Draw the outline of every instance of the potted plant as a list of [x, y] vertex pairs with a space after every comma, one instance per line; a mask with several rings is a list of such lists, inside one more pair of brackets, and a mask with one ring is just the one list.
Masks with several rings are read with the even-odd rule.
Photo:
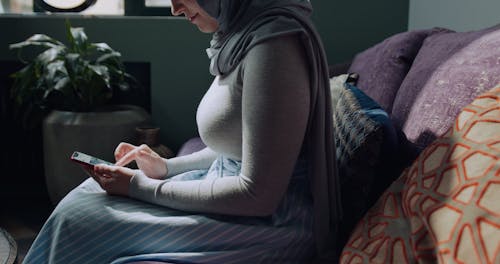
[[[110, 101], [115, 91], [136, 89], [140, 86], [131, 75], [126, 72], [120, 54], [105, 43], [91, 43], [82, 27], [73, 27], [66, 21], [67, 44], [43, 34], [36, 34], [24, 41], [10, 45], [10, 49], [19, 51], [18, 56], [26, 66], [13, 74], [14, 83], [11, 89], [11, 96], [16, 106], [16, 115], [26, 128], [34, 127], [42, 122], [45, 176], [50, 197], [53, 202], [57, 202], [70, 190], [87, 177], [81, 169], [68, 161], [70, 154], [76, 150], [98, 156], [104, 159], [112, 160], [114, 147], [121, 141], [133, 141], [136, 126], [149, 125], [150, 117], [142, 108], [130, 105], [111, 105]], [[25, 60], [21, 52], [29, 47], [32, 51], [33, 59]]]

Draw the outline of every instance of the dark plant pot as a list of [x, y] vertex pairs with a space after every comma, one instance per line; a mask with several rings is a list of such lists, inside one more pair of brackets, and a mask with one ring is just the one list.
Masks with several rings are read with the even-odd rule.
[[120, 105], [106, 108], [101, 111], [89, 112], [52, 111], [45, 119], [43, 123], [43, 137], [44, 157], [45, 177], [48, 191], [52, 202], [56, 204], [71, 190], [89, 177], [80, 166], [69, 159], [74, 150], [92, 155], [108, 161], [114, 162], [114, 150], [120, 142], [135, 142], [135, 127], [149, 125], [151, 121], [150, 115], [142, 108], [130, 105]]

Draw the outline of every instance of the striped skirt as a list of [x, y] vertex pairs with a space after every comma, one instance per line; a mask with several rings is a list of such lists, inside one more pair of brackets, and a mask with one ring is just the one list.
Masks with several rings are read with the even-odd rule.
[[[177, 263], [304, 263], [314, 253], [314, 241], [312, 233], [312, 203], [306, 176], [306, 162], [298, 162], [286, 194], [276, 212], [268, 217], [245, 217], [204, 214], [194, 214], [147, 203], [129, 198], [107, 195], [93, 179], [89, 179], [73, 190], [59, 203], [41, 230], [24, 259], [24, 263], [129, 263], [139, 261], [161, 261]], [[215, 177], [231, 177], [238, 174], [242, 163], [220, 156], [208, 170], [197, 170], [177, 175], [172, 180], [188, 180]]]

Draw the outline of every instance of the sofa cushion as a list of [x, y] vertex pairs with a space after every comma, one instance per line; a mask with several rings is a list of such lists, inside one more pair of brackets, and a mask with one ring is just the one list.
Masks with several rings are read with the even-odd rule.
[[200, 137], [194, 137], [192, 138], [191, 138], [182, 144], [177, 154], [177, 156], [182, 156], [190, 154], [201, 150], [205, 148], [206, 146]]
[[377, 102], [391, 115], [392, 106], [397, 91], [400, 86], [425, 38], [429, 35], [434, 33], [448, 30], [437, 28], [432, 29], [411, 31], [400, 33], [390, 37], [355, 56], [348, 70], [349, 73], [355, 72], [359, 74], [358, 87]]
[[388, 189], [357, 225], [341, 255], [341, 263], [414, 263], [418, 262], [431, 263], [500, 263], [500, 166], [500, 85], [478, 97], [460, 113], [453, 126], [445, 135], [437, 139], [424, 150], [413, 164]]
[[474, 97], [500, 81], [500, 25], [482, 30], [458, 33], [445, 32], [432, 35], [426, 38], [410, 70], [402, 84], [395, 99], [391, 117], [397, 127], [402, 128], [409, 140], [417, 144], [421, 150], [436, 138], [447, 131], [462, 108], [472, 101]]
[[333, 119], [336, 148], [336, 155], [342, 191], [342, 202], [344, 213], [342, 227], [342, 237], [345, 239], [356, 223], [368, 209], [372, 206], [376, 199], [398, 175], [400, 171], [394, 173], [394, 159], [398, 142], [397, 134], [387, 113], [373, 100], [355, 86], [349, 83], [345, 83], [348, 78], [347, 74], [331, 78], [330, 83], [332, 97]]

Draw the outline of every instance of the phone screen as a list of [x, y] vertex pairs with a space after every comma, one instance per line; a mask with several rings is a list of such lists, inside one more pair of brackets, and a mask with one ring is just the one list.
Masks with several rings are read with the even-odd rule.
[[97, 158], [87, 154], [80, 152], [76, 151], [72, 154], [71, 159], [72, 160], [79, 163], [93, 167], [95, 165], [99, 164], [114, 165], [113, 163]]

